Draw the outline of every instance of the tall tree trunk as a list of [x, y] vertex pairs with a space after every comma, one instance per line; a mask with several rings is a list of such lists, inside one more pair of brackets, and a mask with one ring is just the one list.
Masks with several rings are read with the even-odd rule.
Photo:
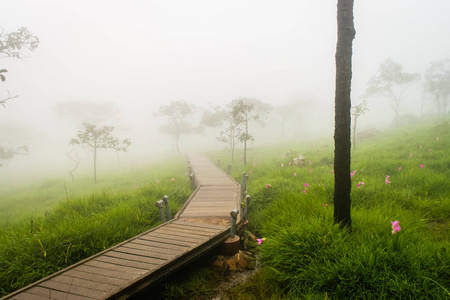
[[336, 76], [335, 99], [335, 132], [334, 136], [335, 142], [335, 150], [334, 169], [335, 179], [334, 202], [334, 222], [339, 223], [341, 227], [351, 227], [350, 207], [351, 203], [350, 195], [351, 187], [350, 168], [351, 132], [350, 128], [351, 124], [351, 102], [350, 97], [352, 70], [351, 71], [352, 42], [355, 36], [355, 30], [353, 20], [353, 0], [338, 0], [337, 7], [337, 19], [338, 37], [336, 51]]

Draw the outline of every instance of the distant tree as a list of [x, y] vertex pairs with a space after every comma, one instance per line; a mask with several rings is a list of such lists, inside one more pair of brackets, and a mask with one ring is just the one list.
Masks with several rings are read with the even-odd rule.
[[390, 59], [388, 59], [381, 63], [379, 69], [378, 74], [373, 76], [369, 81], [365, 97], [374, 96], [381, 96], [389, 98], [393, 101], [392, 109], [394, 110], [395, 114], [396, 125], [398, 126], [399, 116], [399, 106], [404, 97], [407, 90], [411, 84], [420, 78], [420, 75], [416, 73], [407, 73], [403, 72], [403, 67], [401, 64], [397, 63]]
[[427, 71], [425, 75], [425, 89], [427, 93], [432, 94], [436, 105], [438, 109], [438, 118], [440, 118], [442, 113], [444, 121], [446, 118], [447, 107], [450, 100], [450, 59], [446, 59], [441, 61], [433, 62]]
[[352, 106], [351, 109], [351, 114], [353, 117], [353, 126], [352, 130], [353, 136], [353, 149], [357, 148], [356, 147], [356, 135], [357, 121], [359, 117], [365, 113], [369, 109], [366, 107], [367, 103], [365, 99], [360, 103], [360, 104]]
[[[5, 148], [1, 146], [0, 147], [0, 162], [3, 161], [9, 161], [13, 159], [16, 155], [24, 155], [28, 154], [29, 150], [28, 146], [23, 146], [15, 148]], [[4, 164], [0, 163], [0, 167], [4, 166], [2, 165]]]
[[350, 115], [351, 103], [350, 97], [352, 70], [352, 42], [355, 36], [355, 30], [353, 20], [353, 0], [338, 0], [337, 9], [337, 35], [338, 35], [335, 59], [336, 63], [335, 102], [335, 132], [334, 136], [335, 142], [335, 149], [334, 170], [335, 178], [334, 201], [334, 222], [343, 227], [351, 228], [351, 219], [350, 210], [351, 202], [350, 193], [351, 189], [350, 166], [350, 154], [351, 150], [350, 133], [350, 127], [351, 119]]
[[299, 127], [301, 127], [302, 119], [303, 119], [302, 112], [309, 104], [305, 101], [293, 101], [286, 104], [280, 106], [276, 106], [273, 108], [275, 112], [279, 114], [281, 117], [281, 136], [283, 137], [285, 134], [285, 126], [286, 122], [290, 119], [297, 119], [298, 121]]
[[[5, 34], [3, 28], [0, 28], [0, 59], [9, 57], [14, 58], [22, 58], [22, 53], [24, 49], [32, 51], [36, 49], [39, 45], [39, 41], [38, 37], [30, 33], [26, 27], [21, 27], [16, 31], [11, 33]], [[8, 96], [2, 100], [0, 97], [0, 103], [4, 108], [7, 101], [18, 97], [16, 96], [11, 96], [8, 90], [7, 92]], [[0, 69], [0, 79], [3, 83], [6, 79], [4, 74], [8, 71], [5, 69]]]
[[70, 143], [71, 145], [76, 144], [87, 145], [93, 149], [94, 155], [94, 183], [96, 183], [96, 179], [97, 149], [113, 149], [117, 151], [126, 151], [131, 144], [130, 139], [125, 139], [120, 143], [119, 139], [112, 136], [111, 133], [113, 131], [114, 127], [103, 126], [102, 128], [96, 128], [98, 126], [87, 123], [83, 123], [84, 129], [83, 131], [78, 131], [77, 138], [75, 139], [71, 139]]
[[259, 100], [250, 98], [240, 98], [237, 100], [235, 100], [232, 106], [232, 114], [234, 123], [237, 128], [243, 127], [243, 128], [238, 137], [238, 140], [244, 144], [244, 166], [247, 162], [247, 141], [254, 141], [253, 136], [249, 132], [249, 121], [256, 121], [260, 119], [260, 114], [268, 112], [269, 106], [264, 104]]
[[164, 105], [159, 108], [159, 115], [163, 116], [169, 119], [169, 123], [163, 125], [159, 128], [161, 132], [174, 136], [175, 140], [175, 145], [177, 153], [179, 153], [179, 139], [181, 135], [193, 133], [201, 131], [199, 126], [195, 126], [190, 123], [190, 119], [194, 113], [195, 106], [187, 103], [183, 101], [175, 101], [168, 105]]

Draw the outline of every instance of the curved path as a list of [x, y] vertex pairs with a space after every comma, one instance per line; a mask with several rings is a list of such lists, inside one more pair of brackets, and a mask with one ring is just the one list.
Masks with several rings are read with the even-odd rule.
[[174, 219], [80, 262], [34, 283], [0, 299], [110, 299], [125, 299], [137, 293], [148, 286], [165, 277], [183, 265], [225, 241], [229, 235], [230, 225], [230, 211], [238, 207], [241, 197], [239, 184], [204, 157], [191, 157], [189, 161], [197, 185], [196, 189], [177, 214]]

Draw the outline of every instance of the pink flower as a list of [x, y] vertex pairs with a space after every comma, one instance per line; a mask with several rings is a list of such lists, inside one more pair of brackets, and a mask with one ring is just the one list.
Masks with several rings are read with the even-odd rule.
[[175, 178], [171, 178], [171, 181], [174, 182], [175, 180]]
[[332, 171], [331, 169], [331, 173], [334, 173], [333, 169]]
[[138, 189], [139, 188], [138, 185], [135, 185], [135, 188]]
[[269, 189], [271, 186], [271, 184], [266, 184], [266, 188]]
[[306, 194], [306, 190], [303, 190], [303, 193]]
[[412, 152], [410, 155], [410, 158], [414, 157], [413, 156]]
[[294, 177], [295, 176], [298, 174], [294, 173]]
[[305, 188], [309, 188], [307, 187], [309, 186], [308, 183], [306, 183], [304, 184]]
[[439, 137], [437, 137], [436, 140], [437, 142], [439, 139]]
[[399, 225], [399, 221], [395, 220], [397, 221], [392, 222], [391, 220], [392, 230], [392, 234], [396, 234], [395, 233], [400, 231], [401, 229]]
[[309, 161], [309, 165], [312, 165], [312, 163], [313, 162]]
[[360, 182], [357, 184], [358, 188], [362, 185], [366, 185], [365, 184], [364, 182]]
[[423, 169], [424, 167], [423, 163], [422, 165], [421, 163], [420, 168]]
[[309, 172], [312, 173], [312, 169], [310, 169]]
[[289, 167], [291, 165], [291, 161], [289, 161]]
[[388, 175], [386, 175], [385, 182], [386, 184], [390, 184], [391, 183], [388, 179], [391, 177]]
[[250, 171], [249, 173], [251, 176], [252, 172], [252, 171]]
[[422, 145], [420, 145], [419, 148], [422, 148]]
[[327, 203], [323, 203], [323, 206], [327, 208], [328, 208], [328, 204]]
[[258, 245], [260, 245], [267, 239], [265, 238], [260, 238], [262, 239], [257, 239]]
[[284, 165], [285, 164], [281, 163], [281, 167], [284, 167]]
[[387, 184], [390, 184], [391, 182], [387, 180], [385, 180], [386, 185]]
[[401, 171], [402, 167], [398, 167], [398, 170]]
[[159, 180], [155, 180], [157, 181], [155, 182], [159, 184]]
[[428, 149], [428, 152], [431, 152], [431, 149]]

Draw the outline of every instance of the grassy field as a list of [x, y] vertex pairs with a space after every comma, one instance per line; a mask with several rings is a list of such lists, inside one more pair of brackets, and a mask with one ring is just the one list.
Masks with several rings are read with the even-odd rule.
[[65, 182], [59, 179], [50, 179], [12, 190], [0, 190], [0, 197], [0, 275], [0, 295], [5, 295], [11, 292], [116, 244], [160, 224], [159, 212], [154, 204], [165, 195], [169, 195], [169, 204], [174, 215], [191, 193], [190, 183], [184, 158], [177, 157], [147, 166], [135, 171], [121, 174], [104, 175], [96, 186], [92, 182], [92, 176], [77, 179], [73, 182]]
[[[292, 143], [251, 150], [247, 166], [237, 161], [232, 166], [232, 176], [240, 183], [244, 171], [249, 174], [248, 191], [252, 199], [249, 218], [249, 229], [259, 237], [267, 239], [259, 246], [253, 245], [260, 270], [248, 283], [229, 289], [224, 299], [450, 299], [450, 136], [448, 123], [440, 125], [424, 125], [413, 128], [402, 128], [384, 132], [378, 136], [361, 142], [352, 154], [352, 217], [352, 231], [343, 231], [333, 224], [333, 140], [314, 143], [300, 144]], [[161, 298], [182, 299], [214, 295], [214, 287], [223, 277], [219, 274], [212, 274], [209, 267], [192, 270], [191, 280], [177, 279], [166, 284]], [[229, 152], [210, 153], [212, 162], [220, 158], [223, 166], [229, 159]], [[293, 165], [293, 158], [298, 154], [303, 154], [306, 163], [303, 167]], [[399, 221], [400, 231], [392, 233], [391, 221]]]
[[[232, 299], [449, 299], [450, 257], [450, 136], [448, 123], [439, 126], [431, 125], [391, 130], [359, 143], [352, 155], [352, 231], [340, 230], [333, 222], [333, 140], [301, 144], [293, 142], [269, 147], [250, 149], [247, 167], [243, 165], [238, 154], [230, 175], [240, 182], [244, 171], [249, 174], [248, 191], [252, 199], [249, 218], [249, 230], [265, 240], [260, 247], [254, 242], [251, 250], [256, 254], [259, 272], [246, 283], [228, 290], [225, 298]], [[153, 203], [165, 194], [170, 195], [172, 211], [176, 211], [191, 193], [184, 161], [179, 159], [128, 174], [111, 175], [93, 189], [90, 177], [65, 186], [58, 180], [50, 180], [10, 192], [2, 191], [2, 214], [7, 217], [0, 234], [0, 290], [3, 295], [109, 247], [158, 224], [158, 213]], [[225, 277], [205, 264], [204, 268], [191, 268], [158, 287], [161, 299], [201, 299], [214, 295], [216, 284]], [[220, 158], [225, 169], [230, 153], [221, 151], [209, 154], [212, 162]], [[299, 153], [305, 157], [305, 166], [296, 166], [291, 162]], [[399, 221], [400, 231], [392, 234], [391, 221]], [[7, 213], [23, 206], [29, 207], [18, 213]]]

